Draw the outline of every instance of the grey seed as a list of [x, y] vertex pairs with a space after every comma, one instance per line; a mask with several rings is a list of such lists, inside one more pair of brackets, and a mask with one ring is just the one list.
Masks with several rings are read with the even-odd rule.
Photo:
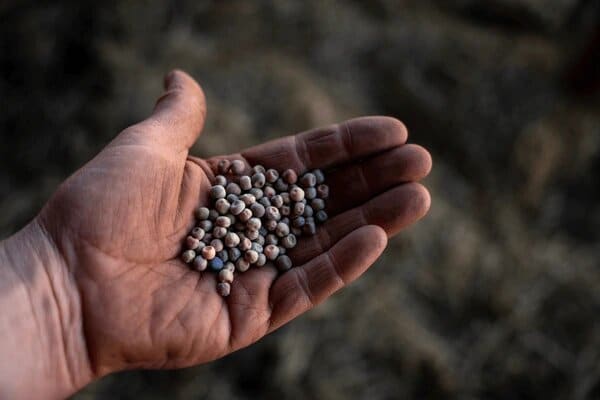
[[292, 215], [297, 216], [299, 216], [303, 214], [305, 209], [305, 204], [300, 202], [296, 203], [295, 203], [292, 210]]
[[237, 175], [241, 175], [244, 171], [245, 169], [245, 165], [243, 161], [239, 160], [232, 160], [230, 170], [233, 174]]
[[265, 173], [266, 182], [273, 183], [279, 178], [279, 172], [274, 169], [268, 169]]
[[205, 244], [202, 240], [199, 244], [198, 248], [194, 250], [198, 253], [206, 246], [206, 242]]
[[214, 247], [210, 246], [205, 246], [201, 251], [202, 255], [205, 259], [209, 261], [213, 259], [216, 255], [216, 251]]
[[296, 172], [292, 169], [288, 169], [284, 171], [283, 172], [281, 176], [284, 181], [289, 184], [293, 184], [297, 182], [298, 177]]
[[314, 210], [316, 211], [323, 210], [325, 207], [325, 203], [323, 199], [318, 198], [311, 200], [311, 205]]
[[266, 197], [262, 197], [258, 202], [260, 204], [264, 207], [267, 207], [271, 205], [270, 199]]
[[247, 222], [253, 215], [252, 216], [252, 212], [250, 209], [246, 208], [238, 215], [239, 220], [242, 222]]
[[204, 237], [205, 233], [205, 232], [202, 228], [198, 227], [195, 227], [191, 232], [191, 236], [192, 236], [198, 239], [202, 239]]
[[302, 229], [300, 228], [292, 227], [291, 230], [292, 233], [297, 236], [297, 237], [302, 235]]
[[218, 278], [220, 282], [225, 282], [229, 283], [233, 282], [234, 276], [233, 271], [232, 271], [228, 269], [221, 269], [218, 274]]
[[186, 245], [188, 249], [193, 250], [197, 249], [200, 245], [200, 243], [201, 243], [199, 239], [192, 236], [187, 236], [186, 241]]
[[250, 263], [243, 258], [241, 257], [236, 261], [235, 266], [236, 264], [236, 269], [240, 272], [244, 272], [248, 270], [250, 266]]
[[288, 192], [284, 192], [280, 194], [283, 200], [283, 203], [286, 205], [290, 204], [291, 201], [290, 196]]
[[283, 199], [281, 195], [275, 195], [270, 199], [272, 207], [273, 206], [279, 208], [283, 205]]
[[276, 235], [280, 237], [284, 237], [288, 235], [289, 233], [289, 225], [279, 222], [281, 223], [278, 223], [275, 231]]
[[329, 196], [329, 186], [324, 184], [319, 184], [321, 185], [317, 186], [317, 194], [319, 198], [323, 199], [327, 199]]
[[255, 240], [258, 238], [259, 234], [257, 230], [246, 230], [245, 233], [247, 238], [251, 240]]
[[250, 210], [252, 211], [253, 216], [259, 218], [263, 217], [265, 213], [265, 209], [263, 205], [259, 203], [254, 203], [250, 206]]
[[316, 176], [312, 173], [305, 173], [299, 180], [300, 185], [305, 188], [310, 187], [314, 187], [316, 184]]
[[317, 193], [316, 188], [312, 187], [308, 187], [310, 188], [305, 188], [305, 198], [309, 200], [311, 200], [317, 197]]
[[266, 171], [265, 167], [259, 164], [257, 164], [251, 168], [251, 171], [254, 173], [263, 173], [263, 175]]
[[214, 209], [211, 209], [209, 213], [209, 220], [213, 222], [214, 222], [219, 215], [218, 211]]
[[228, 173], [231, 165], [231, 163], [229, 160], [225, 159], [220, 159], [217, 165], [217, 169], [219, 173], [224, 175], [224, 174]]
[[196, 219], [200, 220], [204, 220], [208, 219], [209, 213], [210, 210], [206, 207], [200, 207], [195, 210], [195, 215]]
[[270, 244], [264, 247], [264, 255], [265, 255], [267, 259], [272, 261], [274, 260], [278, 257], [279, 253], [279, 247], [273, 244]]
[[265, 185], [266, 181], [265, 175], [262, 173], [256, 173], [252, 176], [251, 180], [252, 184], [255, 188], [261, 188]]
[[319, 169], [316, 169], [311, 172], [315, 175], [316, 180], [316, 184], [321, 184], [324, 182], [325, 178], [323, 171]]
[[245, 260], [249, 262], [251, 264], [255, 264], [258, 259], [258, 254], [256, 251], [252, 250], [249, 250], [245, 252], [244, 256]]
[[303, 234], [311, 236], [316, 234], [316, 227], [314, 223], [315, 222], [308, 222], [302, 227]]
[[265, 236], [265, 243], [263, 244], [270, 245], [277, 245], [278, 243], [278, 239], [276, 235], [273, 234], [269, 234]]
[[235, 266], [233, 262], [229, 261], [224, 264], [223, 270], [228, 270], [232, 272], [236, 271], [235, 270]]
[[205, 231], [205, 232], [209, 232], [212, 229], [213, 225], [212, 221], [211, 221], [207, 219], [198, 222], [198, 227]]
[[274, 206], [270, 206], [265, 209], [265, 217], [270, 220], [273, 220], [278, 221], [281, 217], [279, 210], [275, 207]]
[[281, 255], [276, 259], [275, 263], [279, 271], [284, 272], [292, 268], [292, 262], [290, 258], [286, 255]]
[[277, 221], [273, 219], [269, 219], [271, 220], [267, 220], [264, 224], [265, 228], [269, 231], [273, 231], [275, 230], [277, 225]]
[[242, 221], [237, 221], [234, 225], [234, 230], [237, 232], [243, 231], [245, 228], [245, 223], [241, 222]]
[[232, 203], [239, 199], [237, 195], [233, 194], [228, 194], [226, 197], [227, 201], [229, 201], [229, 203]]
[[238, 247], [241, 251], [246, 251], [250, 249], [252, 244], [251, 240], [245, 237], [243, 239], [242, 238]]
[[234, 262], [238, 260], [241, 256], [241, 251], [237, 248], [230, 248], [228, 251], [229, 259]]
[[263, 189], [263, 195], [268, 199], [269, 199], [276, 195], [277, 192], [276, 191], [273, 187], [269, 186], [265, 186]]
[[181, 258], [183, 262], [188, 263], [192, 262], [195, 257], [196, 257], [196, 252], [195, 254], [194, 250], [187, 250], [182, 253]]
[[251, 194], [247, 193], [240, 196], [240, 200], [241, 200], [246, 204], [244, 205], [249, 206], [252, 204], [256, 202], [256, 197]]
[[274, 187], [276, 191], [283, 192], [287, 190], [289, 186], [288, 185], [288, 184], [284, 182], [280, 177], [279, 179], [277, 179], [273, 186]]
[[235, 200], [231, 205], [229, 211], [235, 216], [239, 215], [245, 208], [246, 207], [244, 202], [241, 200]]
[[281, 215], [285, 216], [289, 216], [291, 212], [290, 207], [287, 205], [285, 205], [281, 207], [280, 210]]
[[297, 242], [297, 239], [295, 235], [291, 234], [289, 234], [281, 240], [281, 245], [287, 249], [290, 249], [296, 246]]
[[253, 195], [257, 201], [263, 197], [264, 195], [262, 189], [257, 188], [253, 188], [249, 190], [249, 194]]
[[240, 195], [242, 191], [239, 185], [234, 182], [228, 182], [226, 186], [226, 193], [229, 194]]
[[205, 260], [202, 256], [198, 256], [194, 258], [193, 263], [193, 267], [198, 271], [203, 271], [207, 269], [208, 263], [206, 259]]
[[265, 241], [264, 235], [260, 233], [260, 229], [259, 231], [259, 235], [255, 241], [255, 243], [257, 243], [261, 245], [262, 246], [264, 245], [264, 241]]
[[225, 216], [220, 216], [215, 220], [215, 224], [218, 226], [224, 227], [227, 228], [231, 225], [231, 220], [229, 217]]
[[231, 290], [231, 286], [229, 283], [225, 282], [221, 282], [217, 284], [217, 293], [222, 296], [225, 297], [229, 296]]
[[263, 252], [263, 246], [256, 242], [253, 242], [251, 248], [251, 250], [253, 250], [260, 254], [261, 253]]
[[227, 262], [229, 259], [228, 253], [227, 250], [221, 250], [216, 253], [216, 257], [220, 258], [223, 262]]
[[319, 210], [315, 215], [315, 220], [320, 223], [321, 223], [325, 222], [328, 218], [328, 217], [327, 213], [323, 210]]
[[[221, 214], [225, 214], [229, 211], [230, 207], [230, 205], [229, 201], [224, 198], [219, 198], [215, 203], [215, 208], [217, 212]], [[219, 217], [215, 218], [218, 219]], [[213, 211], [215, 210], [210, 210]]]
[[300, 228], [305, 225], [305, 218], [301, 216], [295, 218], [292, 222], [293, 227]]
[[216, 226], [218, 227], [213, 228], [212, 234], [214, 238], [220, 239], [225, 237], [228, 232], [227, 228]]
[[259, 234], [262, 236], [266, 236], [268, 233], [267, 229], [264, 226], [259, 229]]
[[258, 257], [258, 259], [256, 263], [256, 266], [264, 266], [266, 263], [267, 259], [265, 255], [261, 253], [260, 253]]
[[296, 202], [303, 200], [305, 195], [304, 191], [299, 187], [295, 186], [290, 189], [289, 193], [290, 199]]
[[246, 225], [248, 229], [258, 231], [262, 226], [261, 220], [259, 218], [253, 217], [255, 218], [250, 218], [246, 224]]
[[239, 244], [240, 240], [239, 236], [236, 233], [232, 232], [228, 232], [224, 238], [224, 242], [226, 247], [235, 247]]
[[239, 180], [239, 186], [240, 186], [242, 190], [247, 190], [251, 189], [252, 185], [251, 178], [248, 176], [241, 176]]
[[281, 255], [286, 254], [287, 250], [286, 248], [282, 246], [278, 246], [280, 256]]
[[213, 248], [214, 246], [215, 251], [218, 252], [222, 251], [224, 247], [222, 240], [218, 239], [213, 239], [210, 244]]
[[215, 185], [218, 185], [225, 186], [227, 182], [227, 179], [222, 175], [217, 175], [215, 178]]
[[203, 243], [208, 244], [209, 244], [213, 237], [212, 233], [207, 233], [202, 240]]
[[312, 217], [314, 212], [313, 208], [309, 205], [306, 205], [304, 211], [303, 216], [306, 217]]
[[281, 222], [287, 225], [290, 225], [290, 219], [287, 217], [285, 217], [281, 219], [280, 222]]
[[227, 195], [226, 194], [225, 188], [221, 185], [213, 185], [210, 190], [210, 194], [211, 198], [216, 199], [223, 198]]

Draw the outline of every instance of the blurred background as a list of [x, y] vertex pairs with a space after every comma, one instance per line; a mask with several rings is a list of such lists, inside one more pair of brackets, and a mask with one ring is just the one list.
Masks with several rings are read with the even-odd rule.
[[75, 395], [72, 399], [248, 399], [545, 398], [579, 399], [600, 398], [600, 195], [599, 2], [592, 0], [522, 0], [226, 1], [64, 2], [51, 5], [33, 1], [1, 1], [0, 9], [0, 237], [11, 235], [33, 217], [61, 181], [93, 156], [123, 128], [147, 116], [161, 90], [163, 74], [175, 66], [187, 70], [202, 83], [210, 105], [205, 133], [192, 152], [203, 156], [232, 151], [279, 136], [365, 114], [390, 114], [403, 120], [410, 128], [410, 140], [431, 149], [435, 167], [426, 182], [434, 198], [429, 216], [392, 240], [382, 259], [361, 280], [316, 309], [253, 346], [211, 364], [179, 371], [137, 371], [108, 376]]

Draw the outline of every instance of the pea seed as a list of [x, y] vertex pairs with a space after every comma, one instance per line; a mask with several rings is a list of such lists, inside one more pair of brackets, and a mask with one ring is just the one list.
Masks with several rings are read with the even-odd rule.
[[311, 200], [317, 197], [317, 192], [316, 188], [312, 187], [307, 187], [309, 188], [305, 188], [305, 198], [309, 200]]
[[259, 218], [253, 217], [254, 218], [250, 218], [246, 224], [246, 225], [248, 229], [258, 231], [262, 226], [261, 220]]
[[241, 176], [239, 180], [239, 186], [240, 186], [242, 190], [247, 190], [251, 189], [252, 185], [251, 178], [248, 176]]
[[203, 243], [208, 244], [209, 244], [213, 237], [212, 233], [207, 233], [202, 240]]
[[216, 257], [220, 258], [225, 264], [229, 259], [228, 252], [225, 250], [221, 250], [216, 253]]
[[246, 251], [250, 249], [251, 247], [251, 240], [245, 237], [243, 239], [242, 238], [238, 247], [241, 251]]
[[206, 207], [200, 207], [195, 210], [195, 215], [196, 219], [200, 220], [204, 220], [208, 219], [209, 213], [210, 210]]
[[200, 244], [201, 243], [199, 239], [192, 236], [187, 236], [186, 241], [187, 248], [191, 250], [194, 250], [198, 248]]
[[228, 232], [224, 238], [224, 242], [226, 247], [235, 247], [239, 244], [240, 240], [239, 236], [236, 233], [232, 232]]
[[266, 181], [270, 183], [274, 183], [279, 177], [279, 173], [276, 170], [272, 169], [268, 169], [265, 174]]
[[217, 257], [211, 258], [208, 262], [209, 267], [214, 271], [219, 271], [223, 268], [224, 264], [223, 260]]
[[227, 228], [226, 228], [218, 226], [213, 228], [212, 235], [214, 238], [221, 239], [225, 237], [228, 231]]
[[290, 196], [288, 192], [284, 192], [280, 194], [283, 200], [283, 204], [286, 205], [290, 204]]
[[272, 261], [274, 260], [278, 257], [279, 253], [279, 247], [273, 244], [270, 244], [264, 247], [264, 255], [265, 255], [267, 259]]
[[310, 173], [306, 173], [301, 177], [299, 181], [301, 186], [305, 188], [312, 187], [316, 186], [316, 177], [314, 174]]
[[231, 261], [227, 261], [229, 262], [226, 262], [223, 268], [224, 270], [228, 270], [232, 272], [236, 271], [235, 270], [235, 265]]
[[299, 216], [292, 221], [292, 225], [297, 228], [300, 228], [305, 225], [305, 218], [301, 216]]
[[263, 173], [263, 175], [266, 171], [265, 167], [259, 164], [258, 164], [254, 166], [253, 166], [251, 170], [254, 173]]
[[230, 248], [228, 251], [229, 259], [234, 262], [236, 262], [241, 256], [241, 251], [237, 248]]
[[211, 209], [209, 213], [209, 220], [213, 222], [214, 224], [214, 222], [219, 215], [219, 212], [215, 209]]
[[205, 233], [205, 232], [202, 228], [198, 227], [196, 227], [191, 231], [191, 235], [194, 237], [198, 239], [202, 239], [204, 237]]
[[202, 256], [207, 260], [209, 260], [209, 261], [215, 258], [216, 254], [216, 252], [215, 248], [209, 245], [210, 246], [205, 246], [201, 251]]
[[324, 184], [319, 184], [321, 185], [317, 186], [317, 194], [319, 198], [323, 199], [327, 199], [329, 196], [329, 186]]
[[212, 221], [211, 221], [207, 219], [198, 222], [198, 227], [205, 231], [205, 232], [209, 232], [212, 229], [213, 225]]
[[[215, 207], [216, 211], [220, 214], [225, 214], [229, 211], [230, 207], [230, 203], [224, 198], [219, 198], [215, 203]], [[220, 217], [216, 217], [215, 220], [219, 218]], [[210, 210], [213, 211], [215, 210]]]
[[279, 271], [284, 272], [292, 268], [292, 262], [290, 258], [286, 255], [280, 255], [276, 260], [275, 262], [277, 267]]
[[270, 199], [266, 197], [262, 197], [258, 202], [260, 204], [264, 207], [267, 207], [271, 205]]
[[224, 268], [220, 270], [218, 276], [220, 282], [225, 282], [229, 283], [233, 282], [234, 276], [233, 272], [231, 270], [225, 269]]
[[233, 194], [228, 194], [226, 197], [227, 200], [230, 204], [234, 202], [239, 199], [237, 195]]
[[251, 240], [256, 240], [259, 236], [259, 234], [257, 230], [251, 230], [247, 229], [245, 232], [247, 238]]
[[291, 212], [290, 207], [286, 205], [285, 205], [281, 207], [280, 210], [281, 215], [285, 216], [289, 216]]
[[241, 175], [244, 171], [245, 169], [245, 165], [243, 161], [239, 160], [232, 160], [230, 170], [233, 174], [237, 175]]
[[225, 159], [220, 159], [217, 165], [217, 169], [220, 174], [224, 174], [223, 175], [228, 173], [231, 165], [231, 163], [229, 160]]
[[272, 207], [273, 206], [279, 208], [283, 205], [283, 199], [281, 195], [275, 195], [270, 199]]
[[325, 203], [323, 199], [318, 198], [311, 200], [311, 205], [313, 209], [317, 211], [322, 210], [325, 208]]
[[247, 208], [246, 207], [238, 216], [238, 217], [241, 222], [247, 222], [253, 216], [251, 210]]
[[296, 186], [291, 188], [289, 193], [290, 199], [296, 202], [303, 200], [305, 195], [304, 191], [300, 188]]
[[273, 219], [268, 219], [264, 224], [265, 228], [269, 231], [273, 231], [275, 230], [277, 225], [277, 221]]
[[241, 257], [236, 261], [235, 266], [236, 264], [236, 269], [240, 272], [244, 272], [248, 270], [250, 266], [250, 263], [243, 258]]
[[245, 208], [246, 207], [245, 203], [241, 200], [236, 200], [236, 201], [232, 203], [229, 210], [234, 216], [238, 216]]
[[249, 194], [253, 195], [257, 201], [263, 197], [264, 195], [262, 190], [258, 188], [252, 188], [251, 190], [250, 188]]
[[227, 182], [227, 179], [222, 175], [217, 175], [215, 178], [215, 185], [218, 185], [225, 186]]
[[311, 206], [307, 205], [306, 205], [304, 209], [303, 217], [312, 217], [314, 212], [313, 208]]
[[231, 286], [229, 283], [225, 282], [221, 282], [217, 284], [217, 293], [222, 296], [225, 297], [229, 296], [231, 290]]
[[245, 252], [244, 256], [245, 260], [249, 262], [251, 264], [255, 264], [258, 259], [258, 254], [256, 251], [252, 250], [249, 250]]
[[246, 204], [244, 205], [249, 206], [252, 204], [256, 202], [256, 197], [251, 194], [247, 193], [240, 196], [240, 200], [241, 200]]
[[276, 235], [272, 234], [268, 234], [265, 238], [265, 244], [268, 245], [277, 245], [278, 243], [278, 239]]
[[282, 173], [282, 177], [285, 182], [289, 184], [293, 184], [297, 182], [298, 177], [296, 173], [293, 169], [287, 169]]
[[281, 240], [281, 245], [287, 249], [290, 249], [296, 246], [297, 242], [297, 239], [295, 235], [291, 234], [289, 234]]
[[239, 185], [234, 182], [228, 182], [226, 186], [226, 193], [229, 194], [233, 194], [237, 196], [239, 196], [242, 192], [242, 191]]
[[223, 198], [226, 196], [226, 192], [225, 188], [221, 185], [215, 185], [211, 187], [210, 194], [211, 198], [216, 199]]
[[268, 199], [269, 199], [276, 195], [277, 192], [276, 191], [273, 187], [269, 186], [265, 186], [263, 189], [263, 195]]
[[206, 259], [205, 260], [202, 256], [198, 256], [194, 258], [193, 262], [193, 266], [196, 270], [201, 272], [202, 271], [206, 270], [208, 263]]
[[257, 219], [263, 217], [265, 213], [265, 209], [263, 205], [259, 203], [254, 203], [250, 206], [250, 210], [252, 211], [253, 217], [254, 215]]
[[186, 263], [190, 263], [196, 257], [196, 253], [192, 250], [187, 250], [183, 252], [181, 256], [183, 262]]
[[267, 219], [274, 220], [278, 221], [281, 217], [279, 210], [275, 207], [274, 206], [270, 206], [265, 209], [265, 216]]
[[215, 224], [218, 226], [228, 228], [231, 224], [231, 220], [229, 217], [225, 216], [220, 216], [215, 220]]
[[289, 225], [279, 222], [281, 223], [278, 223], [275, 231], [276, 235], [280, 237], [280, 238], [283, 237], [287, 236], [289, 233]]
[[300, 202], [296, 203], [295, 203], [292, 210], [292, 215], [295, 216], [301, 216], [304, 212], [305, 208], [305, 204]]
[[276, 181], [273, 185], [276, 191], [283, 192], [287, 190], [289, 186], [288, 185], [287, 183], [282, 180], [282, 178], [280, 178], [276, 180]]
[[213, 239], [210, 244], [215, 250], [217, 252], [219, 252], [223, 250], [223, 242], [219, 239]]
[[323, 210], [319, 210], [315, 215], [315, 220], [320, 223], [321, 223], [325, 222], [328, 218], [328, 217], [327, 213]]
[[261, 253], [260, 253], [258, 257], [258, 259], [255, 265], [260, 267], [265, 265], [267, 260], [265, 255]]
[[316, 169], [311, 172], [315, 175], [316, 180], [316, 184], [321, 184], [324, 182], [325, 178], [323, 171], [319, 169]]
[[252, 250], [256, 251], [259, 255], [262, 253], [263, 253], [263, 246], [256, 242], [253, 242], [251, 247], [251, 251]]
[[256, 188], [261, 188], [265, 185], [266, 181], [265, 175], [264, 174], [259, 172], [254, 174], [251, 179], [252, 185]]

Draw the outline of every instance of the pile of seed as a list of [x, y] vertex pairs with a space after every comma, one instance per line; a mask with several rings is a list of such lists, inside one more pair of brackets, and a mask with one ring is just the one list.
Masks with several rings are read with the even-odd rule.
[[266, 169], [260, 165], [253, 166], [249, 175], [244, 175], [245, 165], [240, 159], [231, 161], [223, 159], [218, 162], [218, 173], [210, 192], [210, 207], [199, 207], [195, 212], [197, 223], [186, 239], [182, 260], [201, 272], [208, 268], [218, 274], [217, 292], [224, 297], [229, 295], [235, 273], [243, 273], [253, 266], [261, 267], [272, 261], [280, 272], [288, 271], [293, 265], [286, 252], [296, 246], [298, 238], [303, 235], [315, 235], [316, 225], [325, 221], [328, 217], [324, 209], [329, 190], [322, 171], [318, 169], [305, 173], [300, 178], [294, 170], [288, 169], [280, 173], [273, 169]]

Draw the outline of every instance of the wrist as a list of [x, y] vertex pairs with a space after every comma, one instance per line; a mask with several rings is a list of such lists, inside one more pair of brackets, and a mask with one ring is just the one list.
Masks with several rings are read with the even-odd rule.
[[52, 240], [38, 221], [34, 220], [18, 233], [0, 243], [0, 338], [0, 360], [0, 398], [59, 398], [68, 396], [91, 381], [92, 377], [83, 330], [80, 298], [76, 283], [63, 258]]

